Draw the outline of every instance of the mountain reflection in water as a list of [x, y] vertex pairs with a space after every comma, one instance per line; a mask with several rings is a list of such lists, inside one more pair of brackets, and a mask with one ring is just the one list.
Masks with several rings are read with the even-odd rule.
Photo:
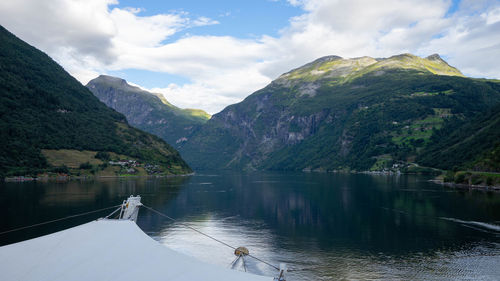
[[[447, 189], [429, 182], [424, 177], [296, 173], [251, 173], [215, 172], [186, 177], [151, 179], [111, 179], [95, 181], [59, 183], [3, 183], [0, 190], [1, 207], [7, 219], [0, 224], [3, 230], [121, 203], [129, 194], [141, 194], [143, 203], [176, 218], [177, 222], [168, 221], [144, 209], [139, 214], [138, 225], [153, 238], [174, 249], [213, 264], [228, 266], [234, 258], [232, 250], [182, 226], [186, 223], [231, 245], [248, 247], [251, 253], [274, 264], [286, 262], [293, 271], [289, 273], [289, 280], [384, 279], [457, 279], [493, 280], [500, 275], [500, 234], [498, 227], [500, 220], [500, 194]], [[92, 218], [83, 218], [79, 221], [32, 229], [27, 234], [0, 237], [2, 245], [48, 233], [87, 221]], [[248, 270], [253, 273], [273, 276], [275, 272], [269, 266], [247, 258]]]

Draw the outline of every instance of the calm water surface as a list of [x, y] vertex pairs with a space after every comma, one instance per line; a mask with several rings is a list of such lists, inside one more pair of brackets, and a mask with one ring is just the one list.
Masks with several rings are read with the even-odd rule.
[[[285, 262], [292, 270], [288, 275], [288, 280], [386, 279], [422, 280], [437, 279], [500, 280], [500, 194], [477, 191], [463, 191], [445, 188], [429, 182], [424, 177], [291, 173], [259, 173], [247, 174], [224, 172], [213, 172], [188, 177], [153, 179], [110, 179], [94, 181], [75, 181], [64, 183], [0, 183], [0, 231], [118, 204], [131, 194], [140, 194], [145, 204], [176, 218], [177, 222], [168, 221], [145, 209], [140, 210], [138, 226], [154, 239], [176, 250], [209, 263], [227, 267], [235, 259], [231, 250], [181, 225], [186, 223], [231, 245], [248, 247], [251, 253], [274, 264]], [[0, 235], [0, 246], [46, 234], [89, 221], [100, 216], [95, 214], [14, 233]], [[248, 271], [257, 274], [275, 276], [272, 267], [247, 258]]]

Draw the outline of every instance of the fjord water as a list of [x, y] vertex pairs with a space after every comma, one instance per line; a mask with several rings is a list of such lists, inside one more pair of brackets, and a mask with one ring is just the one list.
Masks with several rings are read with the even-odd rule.
[[[104, 179], [92, 181], [5, 183], [0, 184], [0, 232], [10, 229], [118, 204], [130, 194], [141, 194], [143, 203], [177, 219], [175, 223], [144, 209], [140, 210], [138, 226], [154, 239], [180, 252], [194, 256], [206, 262], [227, 267], [234, 259], [233, 250], [185, 227], [185, 223], [205, 233], [234, 246], [246, 246], [253, 255], [273, 264], [286, 263], [290, 269], [287, 280], [390, 279], [421, 280], [440, 279], [498, 280], [500, 276], [500, 193], [451, 189], [429, 182], [427, 178], [414, 176], [389, 176], [301, 173], [258, 173], [210, 172], [188, 177], [160, 178]], [[3, 245], [46, 234], [79, 224], [110, 213], [107, 211], [12, 233], [0, 235], [0, 244]], [[275, 276], [273, 268], [247, 257], [247, 271], [257, 274]], [[236, 270], [243, 270], [240, 264]]]

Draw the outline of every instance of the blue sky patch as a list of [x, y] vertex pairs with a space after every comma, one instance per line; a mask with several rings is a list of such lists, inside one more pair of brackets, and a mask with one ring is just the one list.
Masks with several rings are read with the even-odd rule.
[[113, 71], [109, 71], [108, 75], [119, 77], [124, 79], [128, 81], [150, 89], [153, 88], [166, 88], [169, 84], [174, 83], [178, 85], [183, 85], [191, 82], [189, 79], [181, 76], [162, 72], [157, 72], [145, 70], [135, 69], [124, 69], [126, 70]]

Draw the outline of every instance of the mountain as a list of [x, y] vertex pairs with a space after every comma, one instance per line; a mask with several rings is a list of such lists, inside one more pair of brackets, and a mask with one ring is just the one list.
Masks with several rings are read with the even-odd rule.
[[124, 116], [99, 101], [95, 96], [48, 56], [42, 52], [24, 42], [0, 26], [0, 129], [2, 133], [0, 140], [0, 177], [15, 175], [35, 174], [48, 171], [82, 173], [87, 171], [100, 172], [106, 170], [112, 174], [122, 173], [120, 167], [107, 167], [109, 160], [125, 160], [136, 161], [148, 167], [129, 168], [129, 172], [151, 172], [165, 174], [182, 174], [191, 172], [189, 166], [182, 160], [177, 151], [159, 138], [129, 126]]
[[[433, 166], [441, 169], [452, 170], [460, 169], [482, 171], [500, 172], [500, 103], [490, 110], [470, 120], [464, 120], [456, 119], [448, 121], [451, 124], [436, 132], [431, 138], [430, 142], [418, 157], [418, 162], [428, 166]], [[500, 84], [497, 85], [499, 92], [500, 90]]]
[[191, 132], [195, 127], [205, 123], [211, 116], [202, 110], [192, 109], [181, 109], [171, 104], [160, 94], [151, 93], [129, 84], [124, 80], [119, 78], [102, 75], [89, 82], [86, 86], [97, 98], [108, 106], [125, 115], [129, 123], [134, 126], [148, 132], [156, 135], [164, 139], [170, 144], [174, 145], [183, 141]]
[[[500, 102], [500, 91], [498, 81], [467, 78], [458, 70], [447, 63], [436, 54], [423, 59], [407, 53], [386, 58], [376, 58], [366, 57], [347, 59], [336, 56], [324, 57], [284, 74], [264, 88], [253, 93], [240, 103], [229, 106], [214, 116], [203, 126], [197, 129], [179, 148], [185, 160], [196, 169], [211, 169], [215, 168], [236, 169], [317, 170], [380, 170], [404, 163], [414, 162], [424, 148], [432, 143], [431, 136], [442, 129], [453, 129], [458, 123], [450, 120], [468, 121]], [[431, 161], [423, 161], [430, 166], [439, 166]]]

